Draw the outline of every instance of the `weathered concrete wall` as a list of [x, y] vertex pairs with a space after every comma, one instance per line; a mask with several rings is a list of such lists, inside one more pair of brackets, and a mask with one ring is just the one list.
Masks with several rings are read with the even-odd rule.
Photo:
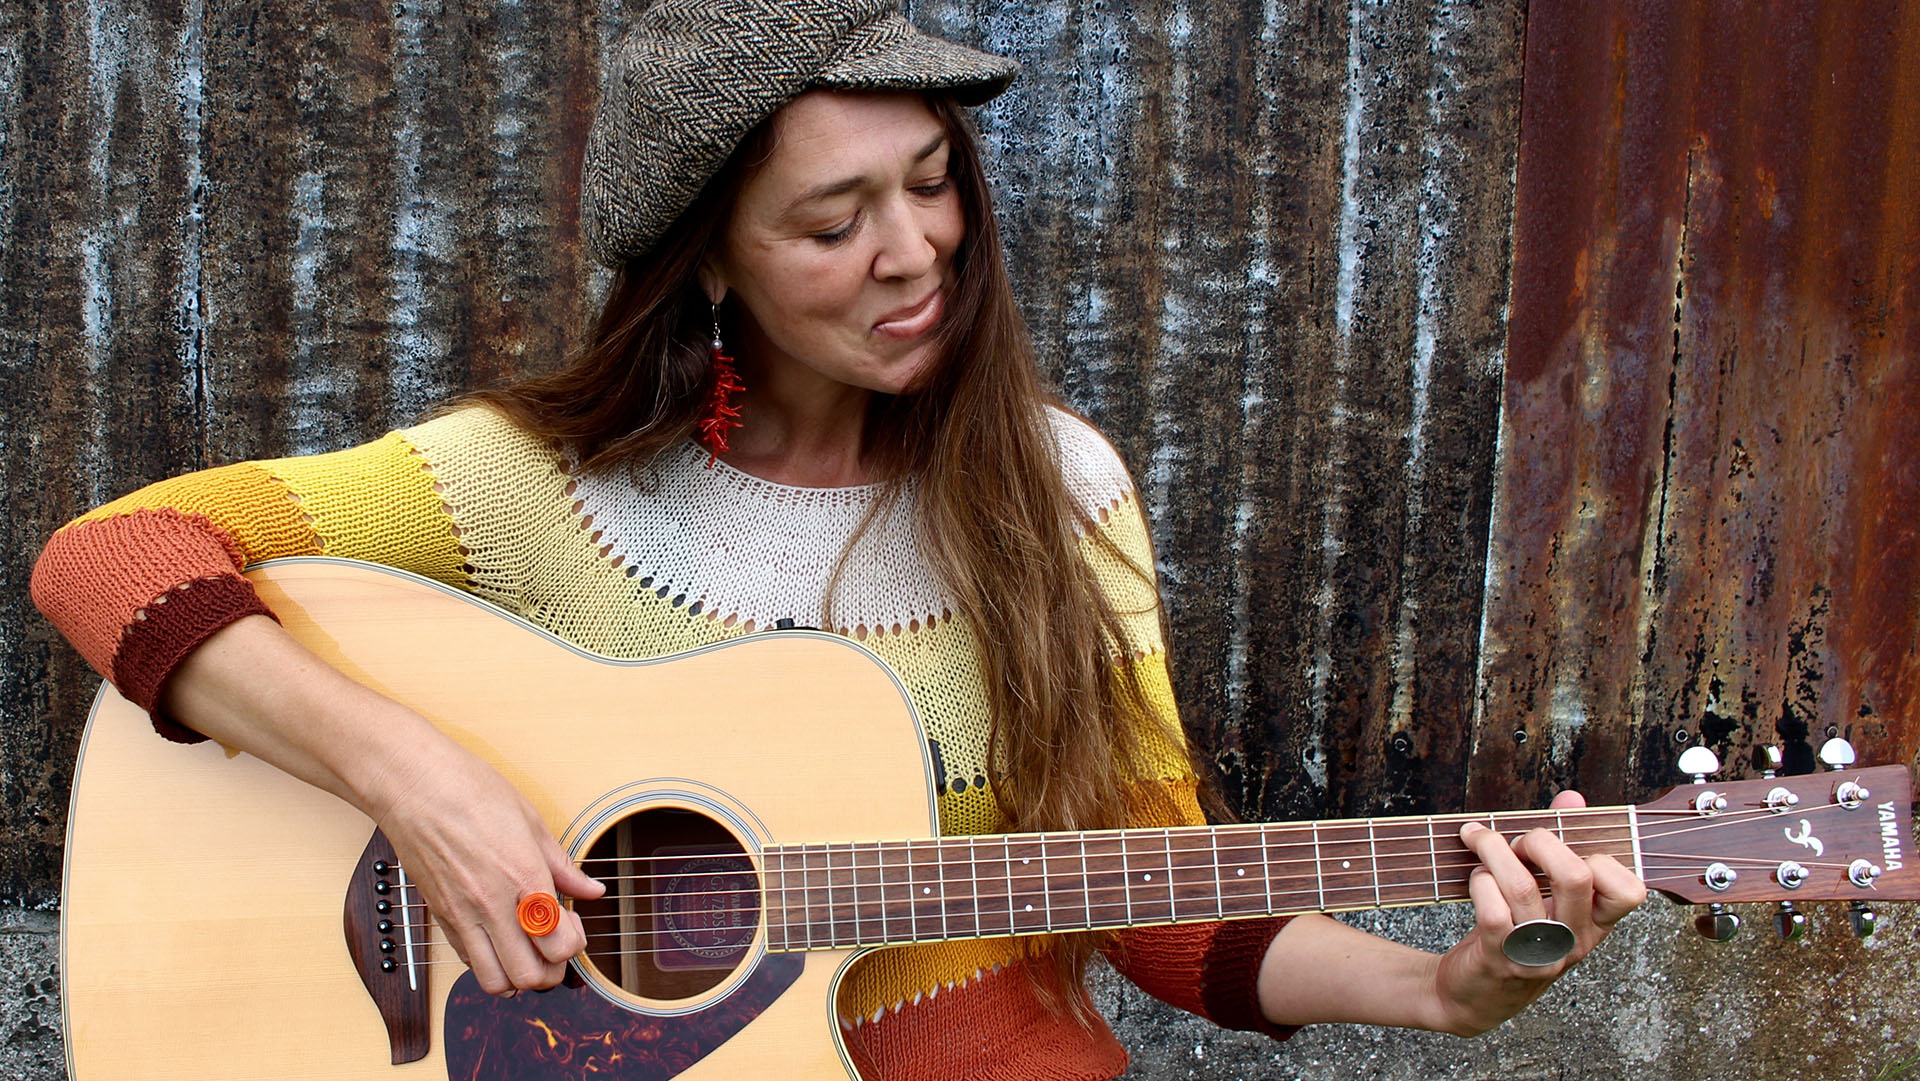
[[[1273, 818], [1416, 811], [1539, 800], [1558, 778], [1579, 776], [1603, 798], [1639, 797], [1661, 772], [1650, 746], [1684, 711], [1630, 706], [1592, 727], [1606, 754], [1537, 739], [1538, 763], [1513, 757], [1512, 731], [1553, 732], [1552, 697], [1502, 698], [1503, 674], [1532, 641], [1563, 642], [1553, 678], [1592, 694], [1571, 635], [1625, 610], [1513, 605], [1541, 576], [1506, 579], [1506, 546], [1529, 537], [1516, 477], [1541, 466], [1500, 431], [1520, 400], [1507, 364], [1510, 249], [1521, 122], [1523, 0], [1240, 4], [1211, 0], [1033, 5], [930, 0], [913, 5], [922, 25], [1020, 57], [1026, 77], [981, 115], [1017, 283], [1044, 355], [1071, 399], [1104, 426], [1137, 470], [1155, 525], [1183, 708], [1243, 815]], [[0, 657], [0, 989], [0, 1077], [58, 1078], [50, 923], [73, 750], [93, 676], [25, 605], [25, 574], [41, 539], [71, 514], [150, 479], [213, 462], [342, 446], [405, 422], [449, 391], [553, 364], [590, 312], [598, 283], [578, 246], [574, 178], [604, 47], [624, 18], [620, 3], [239, 3], [0, 3]], [[1473, 1043], [1360, 1029], [1309, 1031], [1285, 1048], [1205, 1030], [1118, 987], [1107, 990], [1141, 1077], [1794, 1077], [1799, 1047], [1842, 1076], [1869, 1075], [1911, 1047], [1912, 996], [1874, 991], [1913, 986], [1914, 932], [1904, 911], [1875, 945], [1853, 944], [1826, 918], [1807, 944], [1709, 947], [1683, 935], [1680, 915], [1656, 904], [1534, 1012]], [[1429, 946], [1458, 937], [1463, 910], [1373, 916], [1370, 925]], [[1603, 67], [1663, 13], [1648, 9], [1602, 37], [1565, 36]], [[1880, 388], [1912, 388], [1908, 350], [1875, 352]], [[1911, 688], [1913, 625], [1893, 622], [1908, 657], [1874, 661], [1894, 686]], [[1894, 547], [1874, 582], [1918, 581], [1910, 548]], [[1915, 721], [1877, 705], [1886, 731], [1914, 733]], [[1482, 659], [1483, 596], [1499, 648]], [[1692, 609], [1662, 594], [1651, 607], [1669, 619]], [[1585, 9], [1541, 0], [1531, 20]], [[1883, 93], [1914, 105], [1911, 76]], [[1817, 459], [1841, 476], [1856, 459]]]

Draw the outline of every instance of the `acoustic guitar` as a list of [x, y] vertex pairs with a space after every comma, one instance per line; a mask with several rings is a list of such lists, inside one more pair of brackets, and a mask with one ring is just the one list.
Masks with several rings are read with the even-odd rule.
[[1582, 853], [1610, 852], [1659, 890], [1691, 902], [1912, 898], [1919, 894], [1907, 770], [1888, 767], [1680, 788], [1636, 807], [1076, 833], [939, 837], [929, 747], [899, 679], [867, 649], [840, 637], [803, 630], [757, 634], [664, 660], [632, 663], [590, 655], [455, 590], [385, 568], [322, 558], [264, 563], [249, 575], [294, 636], [354, 678], [420, 711], [518, 785], [578, 862], [611, 887], [605, 900], [577, 904], [592, 943], [560, 989], [499, 1000], [481, 992], [442, 941], [417, 891], [370, 821], [350, 806], [212, 742], [182, 748], [155, 739], [142, 712], [103, 687], [86, 730], [68, 827], [60, 948], [69, 1068], [74, 1081], [203, 1078], [707, 1079], [776, 1076], [794, 1081], [852, 1078], [834, 1009], [837, 983], [862, 951], [904, 943], [1462, 901], [1473, 859], [1455, 835], [1469, 817], [1512, 835], [1545, 825]]

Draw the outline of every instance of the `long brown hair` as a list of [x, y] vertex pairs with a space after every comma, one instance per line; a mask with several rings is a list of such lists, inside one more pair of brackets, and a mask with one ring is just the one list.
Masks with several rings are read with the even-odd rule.
[[[1042, 384], [1030, 336], [1013, 298], [974, 131], [964, 112], [947, 98], [927, 98], [949, 135], [949, 167], [967, 221], [942, 334], [943, 358], [910, 394], [874, 396], [866, 418], [862, 455], [882, 487], [861, 532], [915, 480], [913, 511], [936, 574], [977, 637], [991, 711], [989, 765], [996, 797], [1012, 831], [1105, 829], [1124, 826], [1127, 806], [1165, 798], [1142, 753], [1151, 725], [1166, 723], [1148, 707], [1128, 652], [1122, 612], [1117, 612], [1081, 555], [1081, 537], [1107, 538], [1068, 493], [1046, 408], [1059, 402]], [[570, 448], [583, 470], [645, 464], [689, 436], [713, 380], [706, 350], [711, 312], [695, 272], [718, 239], [746, 176], [772, 153], [774, 129], [770, 118], [744, 140], [723, 170], [647, 256], [620, 268], [585, 347], [562, 370], [464, 398], [494, 407], [524, 427]], [[1099, 935], [1057, 936], [1046, 963], [1028, 965], [1047, 998], [1085, 1021], [1092, 1015], [1079, 986]], [[1030, 939], [1023, 939], [1030, 963], [1040, 961]]]

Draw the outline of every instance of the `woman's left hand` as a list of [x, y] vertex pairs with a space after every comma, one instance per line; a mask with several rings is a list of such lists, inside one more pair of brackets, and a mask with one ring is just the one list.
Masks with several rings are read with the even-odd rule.
[[[1509, 844], [1501, 834], [1475, 822], [1463, 826], [1460, 839], [1482, 861], [1469, 878], [1469, 891], [1477, 915], [1474, 929], [1438, 962], [1435, 988], [1442, 1017], [1438, 1028], [1462, 1036], [1478, 1035], [1502, 1023], [1540, 996], [1559, 977], [1589, 953], [1611, 930], [1614, 924], [1646, 899], [1646, 885], [1608, 854], [1580, 858], [1554, 833], [1538, 828]], [[1517, 924], [1549, 918], [1569, 926], [1575, 935], [1575, 946], [1565, 959], [1549, 966], [1529, 967], [1514, 963], [1501, 950], [1505, 939]], [[1550, 806], [1555, 809], [1584, 808], [1585, 800], [1571, 790], [1555, 797]], [[1535, 868], [1547, 877], [1551, 895], [1543, 895], [1535, 877]]]

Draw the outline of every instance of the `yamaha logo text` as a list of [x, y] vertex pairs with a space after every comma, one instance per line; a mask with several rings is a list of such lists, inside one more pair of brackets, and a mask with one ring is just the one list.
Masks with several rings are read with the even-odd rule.
[[1897, 870], [1902, 868], [1903, 853], [1898, 826], [1899, 819], [1893, 802], [1886, 802], [1878, 805], [1882, 843], [1886, 870]]

